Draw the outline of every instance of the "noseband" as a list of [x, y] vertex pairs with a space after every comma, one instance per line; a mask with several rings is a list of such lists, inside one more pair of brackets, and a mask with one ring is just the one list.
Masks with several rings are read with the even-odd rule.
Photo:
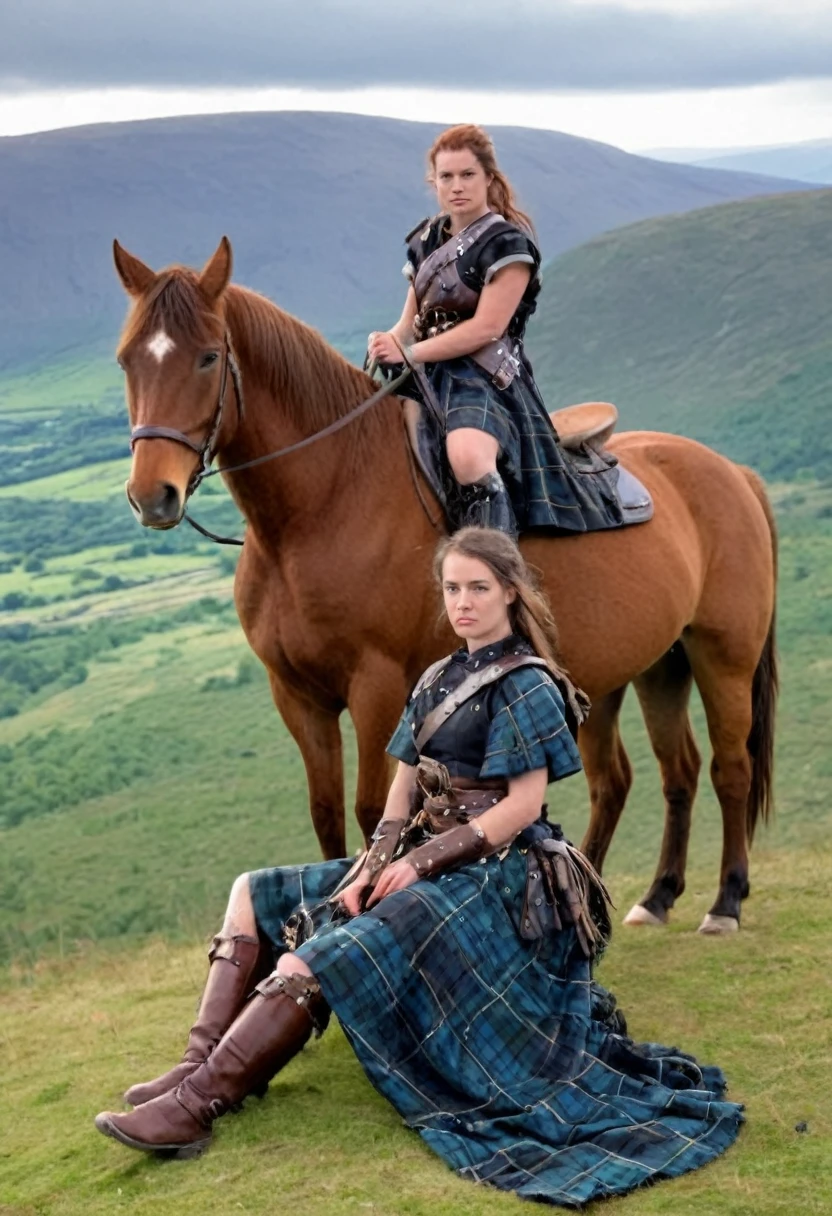
[[[388, 381], [367, 399], [322, 429], [285, 447], [231, 466], [211, 469], [214, 456], [214, 445], [221, 428], [229, 368], [237, 396], [239, 420], [244, 416], [241, 375], [227, 330], [224, 337], [224, 358], [218, 402], [206, 436], [202, 443], [197, 443], [182, 431], [170, 427], [150, 425], [135, 427], [131, 431], [131, 451], [139, 439], [165, 439], [182, 444], [197, 454], [200, 462], [190, 478], [185, 495], [186, 503], [204, 479], [222, 473], [235, 473], [256, 467], [280, 457], [292, 454], [344, 428], [383, 399], [392, 395], [412, 373], [408, 364], [399, 375]], [[218, 536], [197, 523], [185, 510], [182, 515], [194, 529], [217, 543], [242, 546], [243, 541]], [[427, 516], [431, 519], [417, 484], [417, 491]], [[407, 440], [406, 446], [411, 462], [413, 458]], [[369, 369], [372, 378], [376, 364]]]
[[132, 428], [130, 440], [131, 452], [139, 439], [164, 439], [179, 443], [194, 451], [200, 460], [192, 474], [185, 492], [186, 502], [208, 474], [215, 454], [214, 446], [222, 425], [229, 369], [237, 398], [239, 419], [243, 418], [243, 399], [240, 372], [231, 344], [229, 334], [226, 330], [223, 342], [223, 358], [221, 380], [217, 404], [206, 434], [201, 443], [194, 440], [180, 430], [163, 426], [145, 425]]

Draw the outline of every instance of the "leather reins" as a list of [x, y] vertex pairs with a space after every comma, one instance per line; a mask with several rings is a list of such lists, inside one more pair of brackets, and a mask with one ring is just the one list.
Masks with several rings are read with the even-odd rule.
[[[186, 504], [204, 479], [223, 473], [234, 473], [246, 470], [300, 450], [342, 429], [384, 398], [392, 394], [412, 373], [407, 365], [400, 375], [382, 386], [369, 398], [321, 430], [285, 447], [236, 465], [211, 469], [215, 454], [213, 449], [222, 424], [229, 369], [237, 398], [239, 420], [244, 418], [244, 409], [241, 376], [228, 331], [224, 334], [223, 365], [217, 405], [206, 435], [201, 444], [195, 441], [182, 431], [164, 426], [146, 425], [132, 428], [130, 442], [131, 452], [139, 439], [165, 439], [182, 444], [198, 454], [199, 462], [189, 480], [185, 494]], [[242, 546], [244, 541], [215, 534], [194, 520], [185, 509], [182, 516], [198, 532], [217, 543]]]
[[206, 477], [211, 475], [210, 467], [214, 458], [213, 447], [222, 425], [229, 369], [234, 384], [240, 421], [245, 416], [239, 367], [231, 345], [230, 336], [227, 330], [224, 335], [222, 372], [217, 404], [206, 434], [201, 443], [192, 439], [183, 431], [165, 426], [145, 425], [132, 428], [130, 440], [131, 452], [135, 447], [135, 443], [141, 439], [164, 439], [182, 444], [198, 454], [199, 462], [189, 480], [185, 496], [187, 501]]

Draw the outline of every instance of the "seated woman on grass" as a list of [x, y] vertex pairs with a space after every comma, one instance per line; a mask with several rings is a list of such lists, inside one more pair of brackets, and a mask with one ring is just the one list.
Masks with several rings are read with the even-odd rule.
[[723, 1075], [676, 1050], [630, 1040], [613, 998], [591, 980], [591, 965], [609, 933], [604, 885], [541, 807], [548, 783], [580, 771], [580, 760], [571, 730], [587, 702], [556, 664], [554, 620], [511, 538], [493, 529], [469, 527], [441, 543], [435, 564], [448, 616], [463, 645], [420, 678], [387, 751], [399, 761], [382, 820], [369, 851], [360, 858], [262, 870], [240, 876], [233, 886], [224, 924], [211, 949], [209, 977], [182, 1062], [164, 1075], [125, 1094], [136, 1110], [97, 1116], [98, 1130], [135, 1149], [190, 1158], [209, 1146], [213, 1121], [252, 1093], [264, 1094], [270, 1080], [335, 1013], [369, 1080], [458, 1174], [539, 1201], [572, 1206], [687, 1172], [713, 1159], [734, 1141], [742, 1118], [740, 1106], [723, 1100]]

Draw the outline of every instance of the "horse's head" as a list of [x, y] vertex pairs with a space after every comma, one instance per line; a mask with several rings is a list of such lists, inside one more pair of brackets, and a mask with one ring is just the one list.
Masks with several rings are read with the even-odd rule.
[[133, 303], [116, 353], [126, 375], [126, 393], [132, 431], [133, 461], [126, 491], [132, 509], [142, 525], [162, 529], [175, 526], [182, 518], [189, 489], [200, 471], [227, 438], [231, 425], [236, 425], [237, 408], [229, 412], [227, 400], [232, 395], [223, 297], [231, 275], [232, 255], [229, 240], [223, 236], [218, 249], [200, 273], [178, 266], [156, 272], [114, 242], [114, 262], [122, 283]]

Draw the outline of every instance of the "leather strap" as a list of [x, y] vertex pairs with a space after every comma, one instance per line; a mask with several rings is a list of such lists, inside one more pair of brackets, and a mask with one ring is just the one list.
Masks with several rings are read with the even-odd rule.
[[255, 987], [255, 991], [267, 1000], [279, 997], [287, 998], [304, 1010], [308, 1016], [316, 1035], [320, 1036], [326, 1028], [329, 1020], [330, 1009], [322, 993], [320, 985], [315, 977], [299, 973], [284, 975], [275, 971]]
[[429, 285], [441, 270], [462, 255], [475, 244], [486, 231], [496, 223], [506, 223], [502, 216], [492, 211], [474, 221], [459, 233], [450, 237], [421, 264], [414, 280], [414, 290], [419, 301], [426, 293]]
[[607, 888], [586, 856], [559, 835], [546, 838], [537, 838], [529, 845], [527, 853], [527, 877], [519, 936], [525, 940], [535, 940], [569, 926], [574, 928], [579, 946], [585, 956], [591, 960], [606, 944], [610, 935], [609, 907], [613, 906]]
[[[450, 237], [421, 264], [413, 284], [420, 310], [413, 327], [417, 337], [426, 338], [453, 327], [466, 312], [476, 312], [479, 295], [461, 281], [455, 262], [480, 239], [483, 234], [496, 223], [505, 223], [502, 217], [492, 212], [475, 221], [459, 234]], [[506, 332], [469, 355], [486, 372], [498, 389], [504, 389], [511, 384], [520, 367], [516, 346]], [[436, 411], [430, 388], [426, 394], [432, 413]], [[418, 376], [419, 382], [424, 391], [423, 376]]]
[[136, 440], [148, 438], [162, 438], [177, 442], [189, 448], [201, 456], [203, 448], [203, 441], [198, 442], [192, 439], [183, 432], [169, 427], [152, 425], [144, 425], [133, 428], [131, 432], [131, 448], [135, 446]]
[[473, 696], [485, 685], [492, 683], [511, 671], [524, 666], [535, 666], [547, 669], [547, 663], [537, 655], [521, 655], [507, 655], [484, 667], [479, 671], [470, 673], [457, 688], [442, 701], [427, 715], [415, 739], [417, 749], [420, 753], [423, 747], [462, 704]]
[[238, 955], [237, 942], [260, 946], [259, 938], [246, 935], [235, 935], [227, 937], [220, 935], [215, 935], [208, 953], [209, 964], [218, 959], [225, 960], [237, 967], [241, 967], [241, 961]]
[[233, 382], [237, 400], [238, 422], [242, 420], [244, 413], [244, 405], [240, 372], [232, 346], [229, 332], [225, 330], [221, 378], [217, 402], [212, 418], [208, 424], [206, 433], [201, 441], [197, 442], [181, 431], [171, 427], [152, 425], [143, 425], [132, 428], [130, 442], [132, 451], [137, 440], [162, 439], [179, 443], [195, 452], [199, 459], [186, 488], [185, 497], [186, 503], [205, 477], [210, 475], [209, 469], [214, 457], [214, 448], [223, 420], [229, 371]]

